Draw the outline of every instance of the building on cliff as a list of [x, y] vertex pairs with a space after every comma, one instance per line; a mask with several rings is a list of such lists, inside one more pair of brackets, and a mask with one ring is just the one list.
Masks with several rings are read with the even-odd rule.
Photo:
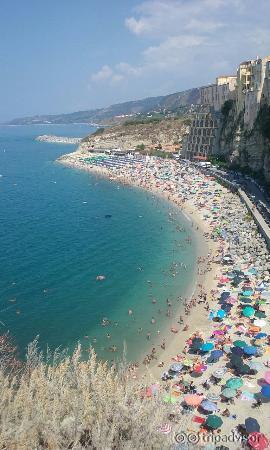
[[185, 138], [183, 142], [183, 156], [187, 159], [192, 159], [200, 157], [207, 158], [208, 155], [215, 153], [216, 149], [218, 134], [220, 112], [222, 107], [226, 101], [233, 98], [235, 94], [236, 76], [231, 75], [229, 76], [220, 76], [216, 78], [216, 83], [211, 85], [200, 88], [200, 102], [202, 106], [202, 112], [197, 113], [191, 125], [189, 133]]
[[220, 76], [216, 78], [216, 83], [206, 86], [200, 88], [200, 103], [203, 105], [212, 107], [216, 112], [220, 111], [225, 101], [229, 100], [234, 98], [236, 85], [237, 77], [233, 75], [228, 76]]
[[244, 123], [247, 128], [252, 129], [260, 108], [264, 104], [270, 104], [270, 56], [267, 57], [243, 62], [240, 64], [237, 73], [236, 96], [236, 107], [238, 115], [243, 113]]

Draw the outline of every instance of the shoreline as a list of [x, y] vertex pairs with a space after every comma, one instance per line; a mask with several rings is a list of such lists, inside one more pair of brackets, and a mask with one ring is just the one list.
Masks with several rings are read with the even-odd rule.
[[[196, 442], [205, 442], [200, 432], [206, 433], [206, 437], [222, 432], [225, 438], [234, 433], [245, 439], [245, 421], [251, 417], [258, 421], [261, 433], [269, 434], [270, 371], [268, 380], [266, 371], [270, 366], [270, 255], [265, 241], [246, 206], [235, 193], [220, 184], [213, 178], [186, 163], [153, 158], [131, 157], [120, 158], [99, 156], [93, 159], [86, 154], [78, 152], [63, 156], [59, 161], [69, 166], [99, 174], [117, 182], [140, 187], [175, 203], [194, 223], [199, 240], [205, 243], [205, 252], [209, 251], [207, 257], [200, 258], [197, 289], [185, 310], [185, 323], [189, 324], [187, 331], [175, 334], [168, 332], [169, 343], [161, 354], [152, 349], [149, 364], [138, 369], [136, 365], [129, 365], [129, 377], [140, 382], [148, 397], [154, 397], [156, 390], [160, 391], [168, 409], [170, 428], [175, 431], [182, 424], [184, 432], [197, 436]], [[212, 412], [218, 424], [212, 428], [208, 426]], [[211, 404], [211, 410], [200, 407], [201, 403], [209, 400]], [[200, 292], [202, 282], [205, 288]], [[162, 365], [157, 358], [162, 358]]]
[[[184, 302], [180, 302], [174, 317], [171, 318], [171, 327], [176, 326], [180, 328], [178, 333], [172, 333], [170, 329], [163, 329], [161, 334], [163, 335], [166, 343], [166, 350], [160, 349], [160, 338], [157, 336], [151, 344], [156, 350], [155, 359], [145, 365], [141, 363], [133, 376], [136, 378], [149, 379], [149, 381], [159, 378], [162, 368], [158, 366], [161, 361], [164, 363], [164, 367], [173, 362], [173, 357], [181, 352], [190, 333], [195, 332], [202, 324], [202, 319], [205, 330], [209, 327], [208, 315], [203, 304], [197, 304], [192, 310], [191, 315], [185, 317], [184, 312], [185, 307]], [[209, 231], [206, 225], [199, 216], [194, 206], [187, 202], [183, 204], [176, 200], [173, 196], [167, 195], [157, 189], [149, 189], [129, 177], [115, 176], [108, 170], [98, 167], [89, 167], [79, 162], [73, 153], [59, 157], [57, 162], [69, 167], [89, 172], [118, 183], [141, 189], [154, 195], [159, 198], [168, 202], [189, 220], [196, 240], [196, 258], [201, 257], [206, 257], [209, 253], [213, 254], [217, 249], [215, 243], [205, 238], [203, 234]], [[198, 264], [196, 260], [195, 267], [195, 272], [193, 278], [193, 284], [187, 288], [186, 298], [189, 302], [193, 298], [197, 298], [202, 288], [208, 297], [211, 290], [215, 288], [214, 280], [216, 276], [217, 268], [216, 266], [202, 275], [197, 273], [198, 269]], [[180, 325], [176, 318], [180, 316], [184, 316], [184, 323]], [[188, 321], [188, 330], [183, 330]], [[145, 356], [146, 348], [142, 353], [141, 357]], [[206, 266], [210, 263], [207, 260]], [[66, 160], [66, 156], [71, 159]], [[208, 288], [204, 288], [207, 284]]]

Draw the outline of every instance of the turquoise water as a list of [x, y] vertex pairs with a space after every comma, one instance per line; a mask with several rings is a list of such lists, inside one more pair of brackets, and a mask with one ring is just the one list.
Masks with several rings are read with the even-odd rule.
[[[55, 159], [62, 154], [72, 151], [76, 146], [34, 142], [34, 137], [40, 134], [54, 134], [68, 136], [84, 136], [94, 130], [84, 125], [61, 126], [0, 127], [0, 222], [0, 332], [10, 331], [23, 354], [28, 343], [38, 335], [41, 348], [62, 346], [72, 348], [80, 340], [86, 350], [93, 343], [99, 356], [108, 359], [120, 354], [126, 341], [127, 359], [135, 359], [157, 339], [157, 330], [163, 330], [164, 326], [176, 322], [166, 316], [166, 299], [170, 298], [175, 312], [179, 305], [178, 294], [185, 294], [194, 276], [195, 244], [188, 245], [185, 240], [192, 233], [187, 220], [167, 203], [139, 189], [121, 186], [88, 173], [68, 168], [56, 163]], [[178, 266], [178, 274], [174, 277], [170, 269], [173, 262], [187, 264], [187, 270]], [[102, 317], [106, 317], [112, 322], [109, 326], [101, 327]], [[114, 344], [119, 352], [113, 354], [107, 349]], [[107, 278], [103, 281], [96, 281], [96, 276], [102, 274]], [[175, 229], [177, 225], [185, 227], [185, 231], [180, 232]], [[145, 339], [148, 331], [152, 334], [150, 342]], [[155, 325], [150, 323], [152, 316], [156, 321]], [[152, 303], [153, 296], [157, 299], [157, 304]], [[128, 316], [129, 308], [134, 312]], [[112, 218], [104, 218], [107, 213]]]

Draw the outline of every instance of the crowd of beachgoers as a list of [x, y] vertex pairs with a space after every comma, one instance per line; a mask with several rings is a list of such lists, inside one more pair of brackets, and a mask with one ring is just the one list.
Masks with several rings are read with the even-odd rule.
[[[159, 432], [176, 437], [175, 448], [213, 448], [243, 448], [266, 449], [270, 444], [270, 322], [270, 260], [267, 246], [246, 208], [238, 196], [189, 163], [153, 158], [124, 157], [118, 164], [117, 157], [90, 156], [78, 152], [62, 157], [62, 163], [102, 174], [115, 181], [136, 185], [161, 195], [178, 205], [192, 219], [192, 226], [199, 229], [208, 246], [207, 256], [198, 256], [198, 279], [197, 288], [192, 298], [183, 302], [182, 309], [175, 319], [176, 328], [170, 330], [174, 345], [170, 346], [168, 341], [162, 341], [160, 345], [162, 357], [155, 347], [145, 360], [146, 369], [152, 377], [145, 391], [145, 397], [159, 396], [160, 386], [165, 386], [166, 394], [163, 399], [170, 409], [168, 422], [161, 425]], [[132, 366], [131, 375], [136, 377], [136, 368]], [[151, 364], [156, 366], [152, 371]]]

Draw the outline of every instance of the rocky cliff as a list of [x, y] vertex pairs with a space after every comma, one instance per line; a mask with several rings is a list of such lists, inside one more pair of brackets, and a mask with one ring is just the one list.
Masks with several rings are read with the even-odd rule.
[[221, 125], [219, 141], [219, 153], [224, 156], [231, 166], [242, 170], [255, 176], [270, 184], [270, 106], [262, 106], [252, 129], [250, 131], [244, 124], [243, 113], [237, 114], [235, 102], [230, 101], [225, 103], [222, 112]]

